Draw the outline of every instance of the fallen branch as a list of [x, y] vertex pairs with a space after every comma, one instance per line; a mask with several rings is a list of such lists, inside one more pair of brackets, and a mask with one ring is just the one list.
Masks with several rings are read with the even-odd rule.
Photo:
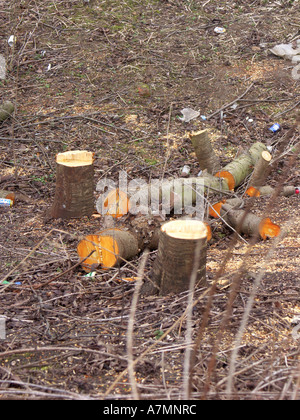
[[213, 205], [209, 213], [211, 217], [217, 218], [221, 217], [227, 224], [235, 230], [249, 236], [259, 235], [264, 241], [268, 237], [275, 237], [279, 235], [280, 231], [280, 227], [272, 222], [271, 222], [270, 218], [261, 218], [254, 214], [243, 209], [238, 208], [243, 203], [242, 200], [237, 199], [223, 200]]
[[268, 238], [277, 237], [280, 233], [280, 227], [272, 222], [269, 218], [261, 218], [254, 214], [250, 212], [246, 214], [244, 210], [231, 209], [233, 208], [225, 203], [221, 207], [220, 212], [221, 216], [225, 219], [228, 224], [238, 231], [249, 236], [260, 236], [264, 241]]
[[[251, 197], [268, 196], [270, 196], [274, 194], [276, 189], [270, 186], [263, 186], [261, 187], [250, 187], [246, 190], [245, 194], [246, 194]], [[284, 196], [287, 197], [300, 194], [299, 193], [299, 189], [298, 187], [290, 186], [284, 186], [279, 193], [280, 196]]]

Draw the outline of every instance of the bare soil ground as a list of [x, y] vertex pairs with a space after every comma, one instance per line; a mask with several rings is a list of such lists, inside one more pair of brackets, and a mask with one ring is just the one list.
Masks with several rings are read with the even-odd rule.
[[[52, 203], [55, 189], [55, 155], [66, 150], [84, 149], [95, 152], [95, 184], [105, 176], [117, 181], [120, 170], [126, 171], [129, 178], [179, 177], [184, 164], [191, 165], [191, 175], [198, 175], [199, 169], [188, 135], [189, 131], [208, 128], [216, 151], [224, 164], [258, 140], [273, 146], [273, 154], [279, 158], [268, 179], [268, 185], [300, 185], [299, 155], [295, 152], [299, 137], [299, 127], [295, 126], [299, 112], [299, 81], [292, 77], [292, 63], [270, 54], [269, 47], [299, 38], [299, 1], [249, 1], [105, 0], [78, 1], [50, 0], [0, 1], [0, 52], [7, 60], [7, 78], [0, 82], [0, 99], [13, 101], [16, 107], [14, 116], [0, 125], [0, 188], [14, 191], [18, 197], [13, 208], [1, 208], [0, 243], [0, 315], [6, 316], [6, 340], [0, 340], [0, 399], [126, 399], [134, 396], [135, 384], [140, 399], [178, 399], [184, 396], [194, 399], [299, 399], [300, 376], [299, 333], [292, 321], [300, 313], [299, 294], [299, 260], [300, 230], [298, 197], [260, 198], [255, 201], [252, 211], [259, 215], [266, 214], [283, 229], [281, 238], [252, 243], [250, 237], [235, 242], [231, 231], [219, 221], [213, 225], [213, 240], [207, 245], [207, 279], [217, 287], [196, 291], [192, 319], [192, 343], [186, 340], [186, 316], [187, 294], [140, 297], [135, 314], [133, 335], [128, 337], [127, 330], [135, 284], [121, 280], [137, 274], [141, 256], [111, 271], [97, 270], [94, 278], [87, 278], [79, 265], [76, 247], [83, 235], [99, 231], [105, 222], [102, 218], [91, 217], [78, 220], [50, 220], [44, 217]], [[193, 364], [192, 387], [188, 395], [183, 374], [185, 356], [198, 338], [199, 344]], [[185, 107], [191, 107], [207, 117], [184, 123], [178, 118]], [[134, 358], [135, 382], [128, 378], [128, 357]], [[225, 107], [222, 120], [219, 110], [246, 92], [235, 108]], [[156, 254], [154, 250], [148, 259], [145, 274], [149, 273]], [[15, 46], [10, 48], [6, 42], [13, 33], [18, 38]], [[274, 134], [268, 129], [276, 121], [282, 129]], [[247, 186], [246, 181], [235, 193], [241, 197]], [[215, 26], [225, 27], [225, 34], [214, 33]], [[128, 339], [133, 341], [133, 354], [128, 354]]]

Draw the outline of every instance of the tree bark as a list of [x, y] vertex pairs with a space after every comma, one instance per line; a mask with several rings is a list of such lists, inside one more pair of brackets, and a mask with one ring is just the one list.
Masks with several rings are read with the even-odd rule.
[[249, 184], [254, 187], [259, 187], [263, 185], [268, 175], [270, 162], [272, 158], [271, 154], [267, 151], [262, 151], [261, 156], [257, 162], [254, 168]]
[[259, 142], [255, 142], [247, 152], [241, 155], [235, 159], [227, 165], [220, 171], [215, 175], [226, 179], [228, 183], [229, 189], [232, 190], [241, 184], [244, 180], [252, 171], [257, 162], [260, 159], [262, 151], [267, 150], [265, 145]]
[[[189, 289], [190, 281], [191, 276], [196, 264], [197, 272], [197, 279], [196, 283], [198, 287], [203, 287], [207, 286], [206, 275], [206, 251], [207, 229], [205, 224], [196, 220], [183, 220], [180, 219], [163, 224], [160, 230], [157, 256], [150, 277], [154, 284], [158, 289], [160, 295], [165, 295], [171, 293], [179, 293]], [[199, 252], [199, 258], [195, 259], [195, 251], [197, 248]]]
[[269, 218], [261, 218], [251, 212], [245, 213], [245, 210], [237, 210], [226, 204], [221, 207], [220, 213], [223, 219], [231, 226], [236, 230], [241, 233], [245, 234], [249, 236], [256, 236], [261, 238], [264, 240], [270, 237], [275, 237], [279, 235], [280, 231], [280, 227], [272, 222]]
[[201, 170], [207, 169], [207, 173], [214, 174], [220, 170], [220, 163], [219, 159], [215, 153], [212, 146], [209, 138], [207, 130], [201, 130], [201, 131], [190, 133], [189, 137], [193, 145]]
[[74, 218], [79, 218], [83, 216], [90, 216], [94, 210], [94, 180], [93, 153], [85, 151], [70, 151], [72, 152], [59, 153], [56, 158], [56, 188], [53, 206], [50, 211], [50, 217], [67, 219]]

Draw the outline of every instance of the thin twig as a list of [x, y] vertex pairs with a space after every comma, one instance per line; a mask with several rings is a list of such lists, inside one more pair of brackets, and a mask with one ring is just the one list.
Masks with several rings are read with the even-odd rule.
[[143, 283], [143, 279], [145, 267], [149, 253], [150, 252], [146, 249], [143, 254], [138, 271], [136, 284], [135, 285], [134, 294], [133, 294], [128, 323], [127, 332], [127, 346], [128, 366], [128, 370], [129, 378], [132, 390], [133, 399], [137, 400], [139, 397], [134, 371], [133, 346], [133, 336], [134, 322], [138, 299], [141, 287]]
[[287, 225], [273, 243], [266, 256], [262, 264], [262, 268], [258, 274], [255, 278], [251, 292], [248, 301], [244, 310], [240, 326], [236, 335], [230, 361], [228, 377], [227, 378], [226, 393], [229, 397], [232, 392], [233, 380], [237, 358], [238, 353], [243, 336], [250, 314], [254, 301], [256, 295], [262, 279], [265, 273], [267, 265], [269, 262], [277, 246], [293, 223], [290, 219]]
[[245, 92], [238, 97], [232, 101], [224, 105], [219, 109], [208, 116], [207, 117], [206, 119], [208, 120], [222, 111], [227, 108], [234, 104], [234, 103], [238, 101], [245, 96], [254, 85], [256, 83], [252, 82], [248, 88], [247, 88]]

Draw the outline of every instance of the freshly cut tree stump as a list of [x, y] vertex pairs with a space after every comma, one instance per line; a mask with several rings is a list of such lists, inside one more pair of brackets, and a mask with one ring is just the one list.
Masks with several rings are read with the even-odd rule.
[[[157, 258], [154, 263], [151, 279], [158, 288], [160, 295], [165, 295], [171, 293], [178, 293], [189, 289], [191, 276], [196, 265], [197, 271], [197, 275], [196, 286], [203, 287], [207, 286], [206, 275], [206, 257], [207, 229], [206, 224], [200, 221], [192, 219], [188, 220], [179, 219], [163, 224], [160, 230]], [[197, 260], [195, 259], [196, 249], [199, 256]]]
[[94, 210], [94, 180], [93, 153], [86, 151], [68, 151], [70, 152], [59, 153], [56, 157], [56, 188], [54, 202], [50, 212], [50, 217], [67, 219], [74, 218], [79, 218], [83, 216], [91, 216]]
[[107, 229], [97, 234], [89, 235], [79, 242], [77, 249], [78, 254], [81, 260], [85, 258], [93, 251], [92, 255], [81, 264], [85, 271], [89, 272], [100, 266], [101, 268], [106, 269], [114, 267], [125, 260], [129, 260], [138, 254], [139, 250], [138, 241], [134, 234], [130, 233], [129, 231], [114, 229]]
[[193, 145], [201, 170], [207, 169], [207, 173], [214, 174], [220, 169], [220, 163], [219, 159], [215, 153], [211, 144], [208, 134], [207, 130], [202, 130], [197, 132], [193, 132], [188, 135]]

